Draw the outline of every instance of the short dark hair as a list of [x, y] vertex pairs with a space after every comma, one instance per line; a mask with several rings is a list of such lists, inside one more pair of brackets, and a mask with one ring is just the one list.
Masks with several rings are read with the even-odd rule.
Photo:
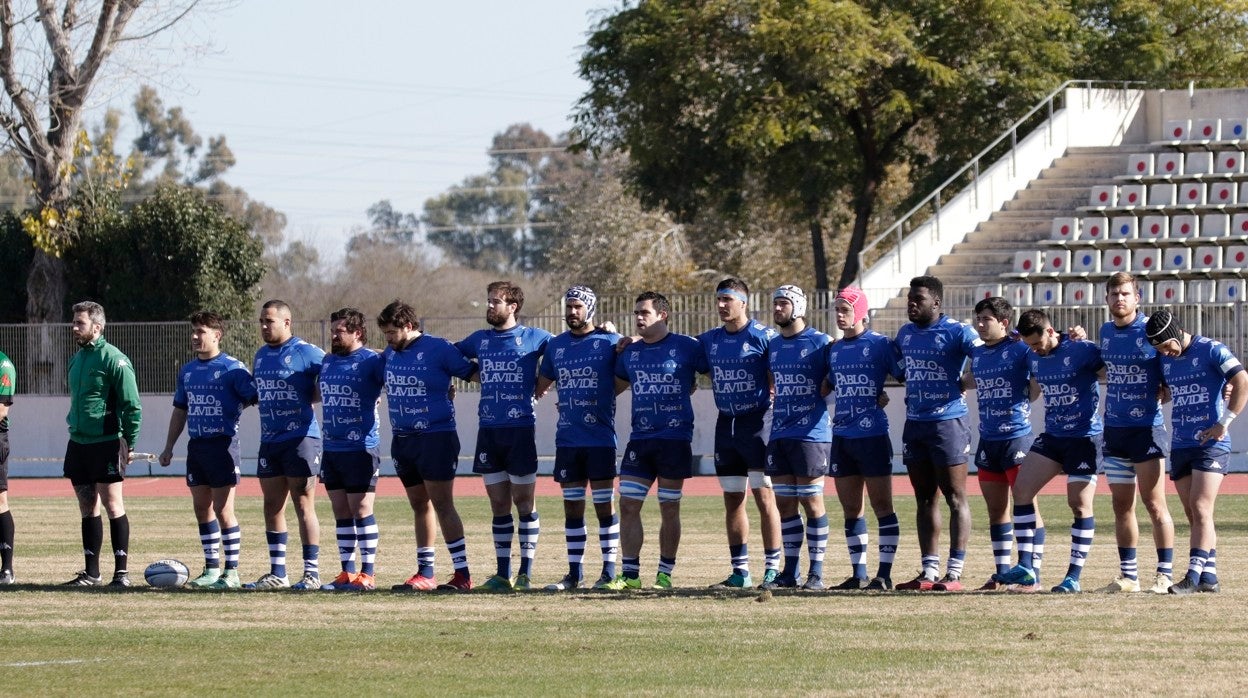
[[524, 293], [520, 286], [510, 281], [496, 281], [491, 283], [487, 287], [487, 294], [493, 294], [497, 292], [501, 292], [505, 302], [509, 304], [515, 304], [517, 314], [523, 308], [524, 302]]
[[219, 331], [224, 335], [225, 329], [224, 319], [217, 312], [206, 310], [201, 310], [193, 313], [190, 317], [190, 323], [194, 326], [200, 326]]
[[1001, 297], [993, 296], [981, 300], [974, 306], [974, 313], [977, 315], [986, 310], [990, 312], [998, 321], [1004, 324], [1012, 319], [1013, 309], [1007, 300]]
[[1030, 336], [1041, 333], [1047, 328], [1052, 326], [1049, 318], [1043, 310], [1037, 309], [1032, 309], [1022, 313], [1016, 327], [1020, 336]]
[[399, 327], [409, 325], [416, 330], [420, 330], [420, 321], [414, 308], [400, 300], [396, 299], [385, 307], [377, 317], [377, 324], [381, 329], [391, 325]]
[[924, 275], [911, 278], [910, 285], [910, 289], [921, 288], [925, 288], [929, 290], [936, 300], [943, 300], [943, 284], [936, 276]]
[[73, 305], [71, 309], [72, 316], [81, 313], [86, 313], [90, 323], [97, 324], [103, 329], [107, 323], [103, 306], [93, 301], [82, 301]]
[[646, 291], [637, 296], [635, 303], [640, 303], [646, 301], [650, 301], [653, 307], [656, 311], [670, 314], [671, 310], [669, 300], [663, 295], [654, 291]]
[[340, 321], [344, 321], [344, 328], [349, 332], [359, 332], [360, 336], [361, 342], [367, 343], [367, 333], [366, 320], [364, 314], [356, 308], [349, 307], [345, 307], [331, 313], [330, 320], [332, 324]]
[[749, 291], [748, 285], [744, 281], [734, 277], [728, 277], [719, 282], [716, 288], [716, 292], [722, 291], [728, 289], [740, 291], [748, 295]]
[[277, 299], [273, 299], [265, 302], [262, 306], [262, 310], [266, 310], [271, 308], [280, 311], [290, 312], [290, 306], [284, 301]]

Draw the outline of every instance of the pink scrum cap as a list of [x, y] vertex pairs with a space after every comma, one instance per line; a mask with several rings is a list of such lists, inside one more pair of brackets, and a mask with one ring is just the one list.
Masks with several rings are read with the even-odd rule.
[[853, 323], [857, 324], [867, 317], [869, 306], [867, 298], [863, 290], [855, 286], [847, 286], [839, 291], [834, 299], [837, 301], [843, 301], [849, 304], [853, 310]]

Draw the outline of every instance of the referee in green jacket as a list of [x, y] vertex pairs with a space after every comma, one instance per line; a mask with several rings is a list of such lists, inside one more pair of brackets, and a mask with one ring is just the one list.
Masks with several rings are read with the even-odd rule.
[[69, 438], [64, 464], [64, 475], [73, 485], [80, 506], [85, 569], [65, 584], [69, 586], [96, 586], [102, 583], [99, 558], [103, 542], [102, 508], [107, 513], [115, 566], [110, 587], [128, 587], [127, 560], [129, 525], [123, 502], [123, 482], [133, 445], [138, 437], [141, 420], [141, 404], [133, 367], [125, 355], [104, 339], [105, 317], [103, 306], [85, 300], [72, 306], [72, 335], [79, 349], [70, 360], [68, 372], [70, 408], [67, 418]]

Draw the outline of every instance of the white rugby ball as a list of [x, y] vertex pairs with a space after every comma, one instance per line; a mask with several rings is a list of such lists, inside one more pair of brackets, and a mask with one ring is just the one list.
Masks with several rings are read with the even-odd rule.
[[145, 579], [150, 586], [161, 588], [174, 588], [183, 586], [189, 579], [189, 570], [185, 564], [177, 560], [171, 559], [164, 559], [151, 563], [144, 572]]

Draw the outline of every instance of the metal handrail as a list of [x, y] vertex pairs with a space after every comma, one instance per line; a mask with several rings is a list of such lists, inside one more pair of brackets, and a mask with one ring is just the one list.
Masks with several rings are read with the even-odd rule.
[[912, 218], [934, 201], [938, 216], [941, 204], [940, 197], [943, 192], [969, 171], [974, 171], [971, 184], [966, 187], [977, 186], [980, 174], [980, 162], [1008, 137], [1012, 141], [1011, 155], [1017, 148], [1019, 130], [1026, 121], [1043, 109], [1047, 109], [1048, 116], [1046, 123], [1051, 129], [1054, 116], [1054, 103], [1069, 87], [1077, 85], [1089, 89], [1099, 86], [1120, 87], [1124, 92], [1132, 85], [1144, 86], [1148, 83], [1136, 81], [1067, 80], [1051, 92], [1026, 114], [1017, 120], [995, 140], [976, 155], [960, 169], [941, 184], [931, 193], [907, 212], [885, 231], [870, 241], [857, 253], [858, 265], [857, 283], [861, 286], [866, 268], [866, 254], [889, 238], [895, 236], [897, 240], [896, 249], [899, 255], [904, 239], [902, 232]]

